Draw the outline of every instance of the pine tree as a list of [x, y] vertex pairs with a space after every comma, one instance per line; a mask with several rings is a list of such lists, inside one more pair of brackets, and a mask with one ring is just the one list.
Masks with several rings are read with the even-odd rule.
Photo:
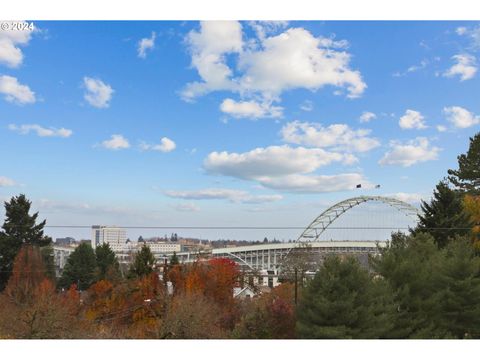
[[154, 267], [156, 260], [150, 249], [147, 245], [143, 245], [141, 249], [135, 256], [135, 258], [129, 270], [129, 277], [132, 278], [137, 277], [141, 277], [149, 274], [153, 272]]
[[445, 333], [436, 327], [435, 317], [439, 312], [438, 303], [435, 299], [435, 295], [442, 287], [437, 286], [437, 280], [440, 273], [437, 269], [436, 257], [440, 253], [432, 236], [421, 232], [414, 235], [408, 235], [401, 233], [393, 233], [391, 241], [386, 247], [380, 249], [380, 256], [371, 259], [372, 266], [375, 272], [388, 283], [394, 294], [394, 301], [396, 308], [392, 321], [393, 328], [388, 332], [387, 337], [392, 338], [432, 338], [445, 337]]
[[442, 260], [437, 271], [441, 274], [436, 285], [440, 291], [436, 295], [435, 300], [439, 307], [438, 315], [439, 319], [437, 327], [445, 329], [445, 332], [458, 339], [467, 338], [480, 338], [480, 257], [476, 256], [468, 238], [458, 238], [447, 247], [442, 253]]
[[114, 252], [111, 249], [108, 243], [104, 243], [103, 245], [97, 246], [95, 251], [96, 259], [97, 270], [97, 274], [96, 281], [103, 280], [109, 278], [117, 278], [120, 276], [119, 263]]
[[[48, 246], [52, 241], [50, 237], [44, 235], [43, 230], [46, 220], [36, 224], [39, 212], [29, 215], [31, 202], [22, 194], [4, 203], [6, 212], [5, 219], [0, 236], [0, 291], [4, 289], [11, 274], [14, 260], [23, 245], [32, 245], [41, 247]], [[47, 257], [44, 261], [51, 263], [50, 254], [45, 253]]]
[[338, 257], [333, 256], [326, 259], [322, 267], [305, 289], [297, 310], [297, 333], [300, 338], [319, 338], [338, 339], [361, 338], [376, 338], [383, 337], [388, 331], [390, 324], [390, 314], [392, 313], [391, 294], [388, 287], [379, 279], [374, 281], [366, 270], [362, 268], [356, 259], [351, 257], [342, 260]]
[[419, 222], [417, 227], [413, 233], [423, 232], [428, 233], [433, 236], [438, 247], [441, 248], [445, 247], [450, 239], [458, 235], [465, 235], [469, 233], [473, 225], [470, 220], [469, 215], [464, 212], [461, 194], [457, 191], [451, 189], [446, 181], [441, 181], [437, 185], [430, 203], [422, 201], [421, 207], [423, 211], [423, 215], [419, 215]]
[[96, 261], [95, 253], [92, 247], [86, 243], [81, 243], [72, 253], [68, 258], [68, 259], [58, 284], [61, 288], [68, 289], [73, 284], [77, 285], [77, 290], [85, 290], [91, 286], [95, 281]]
[[472, 195], [480, 195], [480, 132], [470, 139], [470, 143], [469, 148], [466, 154], [462, 154], [457, 157], [459, 166], [458, 170], [448, 170], [449, 177], [448, 178], [454, 185], [464, 192], [466, 192]]
[[174, 252], [170, 259], [170, 266], [178, 265], [179, 264], [179, 260], [177, 255], [175, 251]]

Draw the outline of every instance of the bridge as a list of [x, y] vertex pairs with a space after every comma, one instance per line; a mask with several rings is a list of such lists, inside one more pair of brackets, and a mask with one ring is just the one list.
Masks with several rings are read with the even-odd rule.
[[[388, 239], [378, 240], [352, 240], [336, 239], [326, 236], [329, 230], [334, 228], [334, 224], [346, 214], [366, 203], [380, 203], [391, 208], [401, 216], [407, 218], [413, 225], [417, 222], [419, 210], [407, 203], [391, 197], [375, 196], [360, 196], [338, 202], [324, 211], [310, 223], [294, 242], [288, 243], [270, 243], [247, 246], [220, 248], [199, 252], [181, 252], [177, 253], [180, 262], [188, 263], [203, 259], [218, 257], [230, 258], [243, 268], [252, 271], [276, 271], [282, 267], [288, 259], [294, 257], [295, 254], [306, 254], [317, 259], [329, 254], [352, 254], [362, 258], [377, 254], [380, 248], [386, 245]], [[73, 249], [54, 246], [55, 263], [61, 269]], [[117, 253], [120, 262], [127, 264], [131, 261], [132, 253]], [[162, 262], [169, 259], [172, 254], [162, 253], [155, 253], [158, 262]], [[346, 229], [357, 232], [361, 230], [370, 229], [364, 223], [362, 227], [350, 226]], [[391, 225], [382, 228], [389, 231], [388, 238], [393, 231], [401, 229]]]
[[[212, 257], [224, 257], [232, 259], [242, 267], [251, 270], [262, 270], [273, 271], [278, 270], [286, 259], [296, 253], [305, 252], [320, 258], [328, 254], [353, 254], [361, 257], [378, 254], [380, 248], [386, 245], [387, 240], [379, 241], [349, 241], [321, 239], [322, 235], [343, 215], [352, 209], [368, 202], [385, 204], [395, 210], [401, 215], [409, 219], [412, 223], [416, 223], [418, 218], [418, 209], [407, 203], [394, 198], [381, 196], [360, 196], [344, 200], [328, 208], [312, 221], [300, 235], [294, 243], [278, 243], [214, 249], [210, 253]], [[180, 253], [180, 259], [186, 262], [194, 261], [200, 256], [206, 256], [210, 255], [204, 254]], [[386, 227], [383, 229], [395, 231], [395, 227]], [[352, 226], [350, 230], [356, 230]]]

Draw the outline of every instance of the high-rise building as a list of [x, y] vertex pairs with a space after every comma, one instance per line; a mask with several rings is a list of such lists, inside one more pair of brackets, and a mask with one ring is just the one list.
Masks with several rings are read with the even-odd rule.
[[95, 250], [96, 247], [105, 243], [108, 243], [111, 249], [115, 252], [120, 252], [124, 250], [126, 246], [127, 237], [126, 236], [126, 230], [123, 228], [114, 226], [94, 225], [92, 227], [92, 246]]

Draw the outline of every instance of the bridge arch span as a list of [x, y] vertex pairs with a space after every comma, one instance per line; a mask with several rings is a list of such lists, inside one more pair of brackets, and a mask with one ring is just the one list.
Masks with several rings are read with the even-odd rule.
[[361, 204], [372, 201], [381, 202], [390, 206], [405, 214], [407, 216], [417, 220], [417, 215], [419, 214], [419, 210], [413, 206], [407, 203], [394, 198], [382, 196], [360, 196], [341, 201], [330, 207], [323, 212], [316, 218], [315, 218], [299, 237], [295, 242], [311, 242], [320, 241], [319, 238], [331, 224], [347, 211]]

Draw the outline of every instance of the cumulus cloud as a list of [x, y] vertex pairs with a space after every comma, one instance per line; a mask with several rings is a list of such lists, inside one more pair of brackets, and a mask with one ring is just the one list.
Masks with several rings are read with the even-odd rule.
[[254, 119], [261, 118], [277, 118], [282, 116], [283, 108], [278, 106], [274, 106], [269, 102], [260, 103], [253, 100], [251, 101], [241, 101], [237, 102], [233, 99], [227, 98], [222, 103], [220, 106], [220, 110], [224, 113], [236, 118], [250, 118]]
[[107, 149], [114, 150], [125, 149], [130, 147], [128, 140], [121, 135], [117, 134], [115, 134], [111, 136], [110, 140], [106, 140], [101, 143], [102, 146]]
[[470, 40], [471, 43], [470, 46], [471, 49], [476, 50], [480, 49], [480, 25], [475, 26], [477, 27], [459, 27], [456, 29], [456, 33], [460, 36], [467, 36]]
[[452, 106], [450, 107], [444, 107], [443, 112], [449, 122], [453, 124], [457, 128], [467, 128], [476, 125], [480, 124], [480, 116], [477, 116], [468, 110], [458, 106]]
[[152, 32], [150, 38], [143, 38], [139, 41], [137, 50], [138, 52], [138, 57], [145, 59], [147, 55], [147, 50], [149, 51], [153, 50], [156, 37], [156, 33]]
[[310, 149], [302, 147], [298, 147], [294, 148], [287, 145], [281, 146], [271, 146], [264, 148], [257, 148], [248, 152], [242, 153], [214, 152], [210, 153], [204, 161], [204, 168], [210, 173], [235, 177], [245, 179], [257, 179], [263, 176], [281, 176], [299, 173], [309, 173], [314, 171], [323, 166], [331, 164], [333, 162], [342, 162], [350, 164], [356, 160], [354, 157], [336, 152], [330, 152], [317, 148]]
[[[359, 71], [350, 69], [350, 54], [343, 49], [349, 44], [347, 42], [313, 36], [310, 32], [302, 28], [290, 28], [280, 34], [270, 35], [270, 31], [265, 31], [265, 25], [255, 25], [257, 30], [257, 39], [244, 39], [241, 23], [234, 21], [207, 21], [201, 22], [199, 31], [193, 30], [188, 34], [186, 39], [192, 58], [192, 67], [196, 69], [201, 79], [187, 84], [181, 93], [184, 100], [190, 101], [209, 92], [222, 90], [238, 93], [244, 98], [249, 96], [260, 97], [267, 101], [279, 101], [282, 92], [292, 89], [303, 88], [315, 91], [326, 86], [330, 86], [345, 89], [349, 98], [360, 97], [367, 87]], [[227, 62], [227, 57], [230, 53], [236, 61]]]
[[275, 34], [284, 29], [289, 25], [288, 21], [251, 21], [247, 23], [253, 28], [256, 33], [258, 39], [262, 40], [265, 39], [267, 35]]
[[148, 144], [144, 142], [141, 143], [140, 146], [141, 149], [146, 151], [148, 150], [164, 152], [169, 152], [173, 151], [176, 147], [176, 145], [174, 141], [166, 137], [162, 137], [160, 141], [160, 144]]
[[325, 175], [306, 175], [296, 174], [279, 177], [264, 176], [259, 178], [258, 180], [263, 186], [278, 190], [293, 192], [308, 193], [320, 193], [327, 192], [346, 191], [355, 189], [357, 184], [362, 184], [362, 188], [373, 188], [372, 184], [361, 175], [357, 173], [345, 173], [347, 174]]
[[300, 109], [304, 111], [308, 112], [312, 111], [314, 107], [313, 102], [309, 100], [305, 100], [300, 106]]
[[442, 75], [446, 77], [451, 77], [460, 76], [460, 81], [463, 81], [471, 79], [474, 77], [477, 71], [476, 63], [476, 59], [473, 55], [465, 54], [459, 54], [452, 57], [452, 59], [456, 61], [456, 63], [446, 71]]
[[[246, 50], [239, 59], [239, 68], [244, 71], [244, 76], [238, 81], [243, 91], [258, 91], [269, 97], [279, 96], [283, 91], [298, 88], [305, 88], [311, 90], [316, 90], [328, 85], [347, 89], [348, 97], [352, 98], [359, 97], [367, 89], [359, 71], [351, 70], [349, 64], [351, 55], [344, 51], [339, 51], [329, 47], [325, 47], [325, 38], [315, 37], [308, 31], [302, 28], [290, 28], [282, 34], [264, 39], [260, 50]], [[327, 45], [336, 46], [332, 42]]]
[[436, 127], [437, 131], [442, 132], [443, 132], [447, 131], [447, 127], [443, 125], [437, 125]]
[[2, 75], [0, 78], [0, 93], [5, 95], [4, 97], [6, 101], [22, 105], [27, 104], [35, 103], [36, 99], [35, 94], [27, 85], [20, 84], [16, 78], [11, 76], [6, 75]]
[[423, 129], [427, 128], [424, 121], [424, 117], [420, 112], [413, 110], [406, 110], [405, 114], [400, 118], [399, 122], [399, 126], [403, 129]]
[[[24, 56], [20, 47], [28, 45], [34, 31], [34, 30], [28, 28], [28, 26], [22, 26], [21, 28], [22, 30], [6, 30], [0, 29], [0, 64], [3, 64], [11, 68], [17, 68], [22, 64]], [[10, 24], [9, 28], [11, 29], [12, 22], [4, 22], [2, 23]]]
[[245, 203], [256, 204], [272, 202], [280, 200], [284, 197], [278, 194], [270, 195], [253, 195], [246, 191], [240, 190], [220, 188], [208, 188], [206, 189], [188, 191], [177, 191], [171, 190], [163, 192], [165, 195], [173, 198], [177, 198], [189, 200], [227, 200], [234, 203]]
[[211, 174], [229, 176], [241, 179], [255, 181], [264, 187], [293, 192], [323, 192], [349, 190], [354, 189], [356, 184], [361, 183], [368, 187], [368, 183], [361, 174], [349, 174], [325, 175], [309, 174], [324, 166], [336, 162], [341, 162], [345, 164], [351, 164], [358, 160], [353, 155], [327, 151], [317, 148], [292, 147], [286, 145], [282, 146], [272, 146], [264, 148], [259, 148], [243, 153], [211, 152], [204, 161], [204, 169]]
[[61, 128], [58, 129], [53, 127], [46, 128], [36, 124], [23, 124], [19, 126], [13, 124], [9, 124], [8, 129], [16, 132], [20, 134], [25, 135], [31, 132], [35, 132], [38, 136], [43, 137], [61, 137], [65, 138], [70, 137], [73, 133], [73, 131], [69, 129]]
[[225, 55], [234, 52], [239, 54], [242, 50], [243, 45], [242, 34], [242, 28], [239, 22], [233, 21], [204, 21], [200, 23], [200, 31], [193, 30], [187, 35], [186, 40], [191, 53], [191, 64], [197, 71], [203, 82], [196, 82], [188, 83], [182, 92], [182, 96], [185, 100], [189, 100], [212, 91], [221, 90], [233, 90], [234, 85], [231, 79], [232, 71], [226, 63]]
[[431, 146], [427, 138], [423, 137], [417, 137], [417, 138], [406, 142], [405, 144], [398, 141], [390, 141], [390, 149], [379, 162], [380, 165], [400, 165], [404, 167], [408, 167], [417, 163], [424, 162], [437, 159], [440, 148]]
[[419, 204], [422, 200], [426, 198], [426, 196], [418, 193], [409, 193], [400, 192], [396, 193], [387, 194], [384, 196], [395, 198], [395, 199], [409, 203]]
[[371, 131], [367, 129], [352, 130], [347, 124], [334, 124], [324, 127], [318, 123], [313, 123], [294, 121], [282, 126], [281, 133], [284, 141], [290, 143], [322, 148], [327, 147], [331, 147], [338, 150], [345, 150], [359, 152], [366, 152], [380, 145], [380, 142], [374, 138], [368, 137]]
[[178, 211], [185, 212], [196, 212], [200, 210], [200, 208], [196, 205], [193, 203], [181, 203], [177, 204], [173, 204], [169, 206], [173, 207], [173, 208]]
[[13, 180], [9, 178], [4, 176], [0, 176], [0, 187], [15, 186], [16, 184], [17, 183]]
[[462, 35], [466, 34], [467, 32], [467, 28], [465, 27], [459, 27], [456, 29], [456, 33], [461, 36]]
[[84, 99], [92, 106], [98, 108], [105, 108], [109, 107], [109, 103], [112, 98], [114, 91], [111, 86], [98, 79], [88, 77], [84, 77], [83, 80], [86, 91], [84, 95]]
[[362, 113], [359, 119], [361, 123], [366, 123], [371, 121], [372, 120], [377, 118], [376, 114], [372, 112], [370, 112], [366, 111]]
[[402, 77], [407, 75], [407, 74], [415, 72], [423, 69], [426, 68], [429, 63], [430, 62], [426, 59], [424, 59], [417, 65], [413, 65], [407, 68], [407, 70], [403, 72], [396, 72], [392, 75], [395, 77]]

